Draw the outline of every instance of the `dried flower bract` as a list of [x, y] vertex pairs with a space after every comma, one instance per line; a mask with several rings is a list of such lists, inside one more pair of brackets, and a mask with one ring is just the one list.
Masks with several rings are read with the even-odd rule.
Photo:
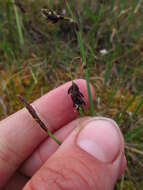
[[71, 96], [72, 101], [73, 103], [73, 107], [78, 111], [80, 111], [80, 108], [83, 112], [84, 111], [84, 107], [86, 104], [84, 100], [83, 101], [84, 96], [80, 91], [78, 85], [74, 82], [72, 82], [72, 84], [68, 90], [68, 94], [72, 95]]

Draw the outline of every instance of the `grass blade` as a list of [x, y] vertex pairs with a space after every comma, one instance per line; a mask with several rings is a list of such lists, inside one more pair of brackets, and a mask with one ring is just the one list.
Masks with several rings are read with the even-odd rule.
[[16, 21], [17, 29], [19, 40], [19, 42], [22, 49], [24, 44], [24, 39], [23, 35], [22, 28], [19, 15], [17, 7], [15, 3], [15, 0], [13, 0], [12, 3], [13, 3], [13, 7], [15, 15]]
[[[80, 30], [76, 32], [77, 36], [78, 43], [80, 48], [80, 50], [82, 61], [83, 67], [86, 66], [85, 72], [86, 86], [87, 84], [88, 97], [90, 108], [90, 113], [92, 117], [94, 114], [94, 106], [93, 104], [91, 92], [89, 78], [89, 70], [86, 59], [86, 55], [82, 39], [81, 32]], [[66, 4], [69, 12], [73, 20], [75, 20], [75, 18], [71, 9], [67, 1], [66, 0]]]

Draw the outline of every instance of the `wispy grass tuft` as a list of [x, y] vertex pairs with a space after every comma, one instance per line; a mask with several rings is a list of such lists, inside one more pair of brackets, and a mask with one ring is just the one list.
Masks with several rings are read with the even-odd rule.
[[130, 142], [134, 140], [134, 141], [139, 138], [140, 134], [142, 134], [143, 132], [143, 125], [140, 125], [140, 126], [133, 128], [133, 130], [127, 132], [124, 137], [125, 137], [125, 141], [128, 142]]
[[143, 103], [143, 96], [138, 102], [136, 107], [135, 107], [134, 111], [132, 115], [134, 118], [136, 116], [140, 108], [142, 107]]

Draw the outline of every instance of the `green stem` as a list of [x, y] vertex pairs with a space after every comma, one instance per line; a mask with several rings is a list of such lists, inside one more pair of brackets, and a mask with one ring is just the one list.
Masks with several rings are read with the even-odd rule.
[[17, 7], [15, 4], [15, 0], [12, 0], [13, 6], [14, 11], [15, 15], [17, 28], [19, 39], [20, 46], [23, 47], [24, 43], [24, 39], [21, 25], [19, 16], [18, 12]]
[[91, 91], [90, 86], [89, 77], [89, 73], [88, 68], [86, 68], [85, 73], [86, 82], [88, 94], [89, 104], [90, 108], [90, 112], [91, 116], [94, 116], [94, 105], [93, 104]]
[[[87, 84], [88, 97], [90, 108], [90, 113], [92, 117], [94, 114], [94, 107], [92, 99], [91, 91], [90, 87], [89, 74], [89, 70], [86, 59], [86, 55], [82, 39], [81, 32], [82, 31], [77, 31], [76, 34], [77, 34], [77, 38], [80, 49], [81, 56], [82, 60], [83, 67], [86, 66], [85, 72], [86, 86]], [[66, 0], [66, 4], [69, 12], [73, 20], [75, 21], [75, 18], [69, 5], [67, 1]]]
[[63, 144], [51, 133], [48, 129], [48, 135], [59, 145]]

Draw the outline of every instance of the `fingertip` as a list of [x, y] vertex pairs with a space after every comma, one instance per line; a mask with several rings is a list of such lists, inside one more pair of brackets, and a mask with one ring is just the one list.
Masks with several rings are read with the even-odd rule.
[[121, 150], [121, 145], [122, 141], [120, 137], [120, 133], [117, 128], [113, 121], [103, 117], [95, 117], [88, 121], [85, 126], [80, 132], [78, 135], [77, 140], [77, 145], [83, 150], [89, 154], [94, 157], [101, 162], [106, 163], [111, 163], [119, 157]]

